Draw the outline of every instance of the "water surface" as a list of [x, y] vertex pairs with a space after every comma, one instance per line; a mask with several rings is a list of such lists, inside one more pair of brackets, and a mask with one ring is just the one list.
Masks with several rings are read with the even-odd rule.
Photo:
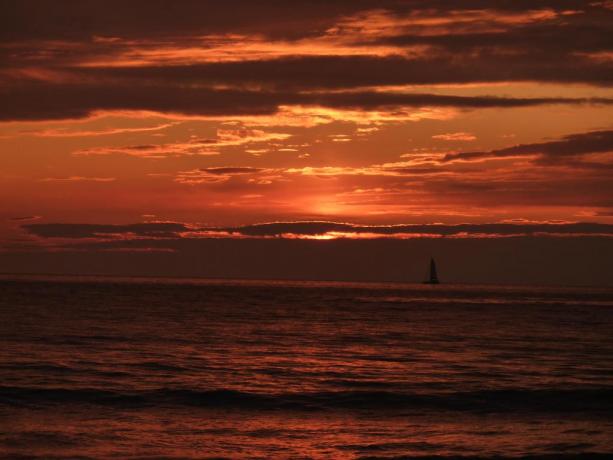
[[588, 453], [613, 453], [613, 290], [519, 287], [326, 283], [247, 282], [149, 279], [61, 278], [4, 278], [0, 283], [0, 451], [5, 458], [293, 458], [334, 459], [474, 456], [478, 457], [575, 456]]

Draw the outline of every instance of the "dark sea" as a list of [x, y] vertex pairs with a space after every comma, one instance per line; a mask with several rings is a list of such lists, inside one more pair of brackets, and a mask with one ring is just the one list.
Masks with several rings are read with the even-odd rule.
[[4, 278], [0, 279], [0, 459], [268, 459], [555, 458], [606, 458], [613, 453], [613, 289], [425, 285], [85, 278]]

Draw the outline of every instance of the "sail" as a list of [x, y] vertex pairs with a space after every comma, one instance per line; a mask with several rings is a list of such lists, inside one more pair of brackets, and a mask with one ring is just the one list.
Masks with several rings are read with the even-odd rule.
[[433, 283], [438, 283], [438, 279], [436, 267], [436, 264], [433, 258], [431, 258], [430, 267], [430, 277], [429, 281]]
[[436, 264], [433, 258], [431, 258], [430, 265], [430, 269], [429, 278], [423, 282], [425, 283], [423, 284], [439, 284], [438, 276], [437, 273]]

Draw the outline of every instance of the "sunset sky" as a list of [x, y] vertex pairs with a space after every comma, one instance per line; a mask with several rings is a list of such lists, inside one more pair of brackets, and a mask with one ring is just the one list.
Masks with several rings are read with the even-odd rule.
[[487, 1], [483, 0], [311, 1], [3, 0], [0, 10], [0, 251], [14, 255], [56, 251], [116, 251], [176, 250], [177, 240], [278, 238], [293, 239], [454, 238], [513, 237], [536, 234], [568, 240], [588, 236], [612, 240], [613, 220], [613, 1]]

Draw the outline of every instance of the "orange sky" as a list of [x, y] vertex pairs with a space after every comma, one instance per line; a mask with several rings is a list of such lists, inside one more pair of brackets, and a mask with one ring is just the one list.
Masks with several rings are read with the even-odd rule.
[[32, 237], [21, 225], [37, 223], [122, 224], [145, 222], [180, 222], [195, 227], [236, 226], [262, 222], [318, 220], [367, 224], [467, 223], [578, 221], [613, 223], [613, 95], [612, 2], [547, 1], [503, 3], [498, 10], [486, 1], [447, 2], [393, 1], [319, 2], [230, 2], [86, 1], [80, 3], [27, 1], [3, 2], [0, 83], [3, 105], [0, 117], [0, 246], [7, 249]]

